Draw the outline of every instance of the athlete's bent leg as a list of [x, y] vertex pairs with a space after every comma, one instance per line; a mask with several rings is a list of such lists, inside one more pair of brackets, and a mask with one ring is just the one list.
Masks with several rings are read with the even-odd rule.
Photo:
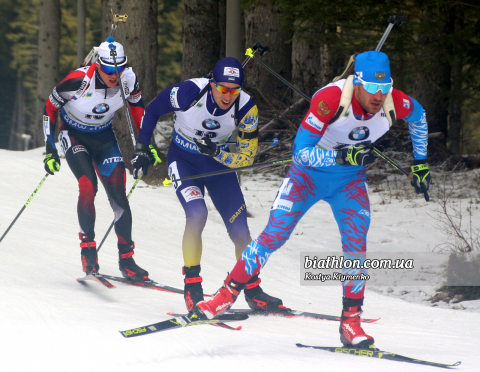
[[225, 281], [224, 285], [211, 300], [200, 302], [196, 307], [208, 317], [212, 318], [224, 312], [232, 305], [239, 293], [250, 279], [259, 273], [273, 253], [281, 247], [288, 240], [296, 225], [311, 206], [320, 199], [320, 194], [316, 190], [314, 179], [316, 175], [300, 166], [292, 165], [278, 192], [272, 208], [267, 226], [260, 236], [247, 246], [230, 274]]
[[[360, 277], [367, 274], [367, 270], [361, 268], [366, 258], [367, 243], [366, 238], [370, 223], [370, 207], [366, 182], [365, 171], [360, 170], [345, 178], [344, 183], [340, 190], [327, 200], [331, 206], [341, 234], [343, 254], [346, 260], [356, 261], [358, 266], [353, 265], [348, 269], [344, 268], [341, 274]], [[374, 343], [374, 339], [365, 333], [361, 326], [360, 319], [364, 298], [365, 280], [353, 278], [343, 281], [343, 307], [340, 328], [340, 337], [343, 345], [364, 348]]]

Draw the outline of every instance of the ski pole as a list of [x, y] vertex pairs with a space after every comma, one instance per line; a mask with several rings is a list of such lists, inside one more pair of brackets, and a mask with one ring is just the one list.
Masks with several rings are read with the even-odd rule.
[[403, 23], [407, 21], [407, 18], [405, 17], [393, 15], [389, 18], [388, 22], [389, 24], [378, 44], [376, 48], [375, 47], [375, 51], [380, 51], [389, 34], [394, 26], [396, 25], [400, 27]]
[[[299, 90], [264, 63], [251, 55], [251, 58], [258, 62], [266, 69], [281, 81], [293, 90], [300, 94], [301, 96], [309, 102], [311, 102], [311, 98]], [[394, 25], [401, 25], [407, 19], [404, 17], [391, 16], [389, 20], [389, 25], [383, 36], [376, 50], [378, 51], [384, 43], [386, 38], [390, 32]], [[388, 162], [390, 165], [399, 170], [410, 178], [407, 172], [403, 171], [399, 165], [395, 161], [384, 154], [379, 150], [377, 148], [373, 147], [375, 153], [384, 160]], [[424, 195], [427, 202], [429, 199], [428, 193], [424, 190]], [[251, 54], [251, 50], [247, 49], [246, 55]], [[424, 189], [423, 184], [421, 188]], [[413, 179], [412, 175], [411, 179]]]
[[[274, 71], [256, 58], [252, 57], [254, 60], [258, 62], [276, 77], [283, 82], [289, 87], [299, 93], [305, 99], [309, 102], [311, 102], [311, 98], [307, 96], [307, 95], [300, 91], [289, 82], [288, 81], [284, 79]], [[387, 156], [374, 147], [376, 154], [383, 154], [380, 157], [386, 161], [395, 168], [397, 169], [401, 169], [399, 165], [392, 159]]]
[[[110, 35], [111, 36], [113, 37], [115, 33], [117, 27], [117, 23], [120, 22], [126, 23], [128, 16], [127, 14], [122, 15], [116, 14], [113, 13], [113, 9], [111, 9], [112, 17], [112, 21]], [[95, 61], [96, 56], [98, 48], [99, 47], [93, 47], [92, 49], [84, 60], [80, 67], [84, 67]]]
[[176, 182], [189, 180], [207, 177], [223, 174], [250, 169], [262, 166], [279, 165], [287, 163], [292, 162], [292, 159], [282, 159], [284, 160], [279, 160], [260, 163], [254, 164], [247, 166], [236, 168], [231, 168], [217, 171], [190, 176], [178, 179], [174, 179], [174, 174], [172, 180], [165, 179], [163, 182], [163, 186], [169, 186], [171, 183]]
[[[386, 29], [375, 50], [376, 51], [380, 51], [384, 43], [392, 29], [396, 25], [401, 27], [402, 23], [407, 21], [408, 18], [394, 15], [389, 18], [388, 23], [387, 29]], [[334, 82], [342, 79], [348, 76], [353, 65], [355, 61], [355, 55], [351, 55], [345, 69], [341, 75], [336, 77], [332, 81]]]
[[[273, 147], [277, 146], [279, 142], [278, 138], [273, 138], [275, 139], [269, 140], [258, 141], [258, 143], [270, 143]], [[224, 143], [231, 144], [236, 144], [236, 142], [234, 141], [228, 141]]]
[[[115, 221], [114, 219], [111, 224], [109, 228], [103, 238], [98, 248], [97, 249], [97, 254], [109, 234], [114, 225]], [[140, 178], [136, 180], [129, 193], [127, 197], [127, 199], [129, 199], [140, 180]]]
[[30, 197], [19, 212], [15, 218], [4, 233], [0, 239], [0, 243], [2, 241], [11, 228], [12, 227], [23, 212], [33, 198], [34, 197], [49, 175], [47, 172], [39, 184]]
[[106, 41], [109, 42], [110, 54], [112, 56], [119, 85], [122, 97], [125, 110], [125, 113], [130, 132], [131, 137], [134, 149], [136, 144], [135, 136], [132, 121], [131, 114], [126, 102], [126, 99], [121, 79], [116, 60], [117, 53], [116, 50], [116, 46], [113, 44], [114, 40], [113, 36], [109, 36]]
[[278, 79], [292, 89], [302, 96], [304, 98], [310, 101], [310, 97], [305, 94], [295, 87], [289, 82], [264, 63], [255, 57], [251, 48], [250, 48], [248, 49], [247, 49], [245, 54], [257, 62], [268, 71]]
[[[125, 94], [123, 90], [116, 60], [116, 48], [114, 44], [109, 44], [110, 52], [113, 59], [116, 73], [119, 84], [125, 110], [126, 117], [129, 128], [133, 146], [134, 150], [135, 150], [136, 141], [135, 138], [132, 121], [131, 114], [126, 102]], [[97, 249], [97, 254], [110, 232], [114, 225], [115, 221], [114, 219], [110, 226]], [[127, 197], [129, 199], [141, 178], [138, 178], [131, 189]], [[107, 38], [107, 42], [113, 43], [115, 41], [112, 35]], [[123, 22], [126, 22], [127, 15], [123, 15], [124, 18]], [[112, 23], [112, 32], [114, 31]], [[115, 29], [116, 27], [116, 21], [115, 23]]]

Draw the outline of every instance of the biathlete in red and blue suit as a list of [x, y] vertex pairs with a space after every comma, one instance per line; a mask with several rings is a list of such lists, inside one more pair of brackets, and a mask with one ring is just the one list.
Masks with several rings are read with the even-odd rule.
[[[222, 58], [215, 66], [211, 80], [205, 78], [191, 79], [171, 86], [162, 91], [146, 108], [133, 161], [135, 178], [148, 171], [148, 146], [159, 117], [170, 112], [174, 111], [174, 132], [168, 154], [169, 176], [173, 180], [215, 171], [251, 165], [257, 152], [258, 138], [258, 109], [249, 95], [242, 90], [244, 77], [242, 65], [234, 58]], [[174, 182], [177, 196], [186, 214], [186, 225], [182, 243], [184, 262], [183, 273], [185, 277], [185, 301], [188, 311], [192, 310], [197, 302], [203, 301], [202, 277], [200, 276], [202, 247], [202, 232], [206, 223], [208, 213], [204, 198], [206, 189], [225, 224], [229, 235], [234, 244], [237, 260], [251, 240], [247, 219], [246, 204], [235, 172], [226, 174], [185, 181]], [[268, 295], [261, 289], [257, 271], [246, 283], [245, 297], [248, 303], [254, 309], [271, 310], [283, 306], [281, 300]], [[236, 128], [239, 132], [236, 142], [236, 153], [229, 152], [228, 141]]]
[[[79, 195], [77, 210], [80, 227], [81, 255], [83, 270], [87, 274], [97, 274], [99, 269], [94, 230], [96, 218], [94, 200], [98, 187], [97, 174], [103, 184], [115, 216], [115, 231], [118, 238], [119, 267], [124, 277], [136, 280], [148, 280], [148, 272], [139, 267], [133, 259], [134, 245], [132, 238], [132, 216], [125, 190], [126, 175], [124, 162], [112, 128], [113, 114], [124, 106], [120, 90], [123, 87], [135, 124], [139, 128], [144, 109], [139, 82], [131, 68], [127, 67], [127, 58], [122, 45], [114, 41], [101, 43], [97, 51], [97, 61], [90, 66], [83, 67], [71, 72], [54, 88], [45, 106], [43, 120], [46, 147], [45, 170], [52, 175], [60, 170], [60, 161], [54, 140], [57, 113], [60, 112], [59, 140], [68, 164], [78, 181]], [[113, 45], [117, 53], [116, 59], [121, 80], [119, 85], [109, 45]]]
[[[340, 231], [343, 251], [345, 259], [356, 259], [363, 263], [366, 257], [367, 244], [366, 239], [370, 223], [370, 204], [367, 190], [365, 166], [375, 160], [373, 149], [366, 145], [374, 142], [386, 133], [395, 119], [403, 119], [408, 122], [413, 145], [414, 161], [412, 169], [414, 177], [413, 185], [418, 193], [422, 192], [421, 185], [428, 191], [430, 176], [427, 161], [427, 125], [424, 109], [416, 100], [393, 88], [388, 57], [382, 52], [365, 52], [356, 57], [354, 76], [329, 84], [315, 93], [309, 109], [298, 130], [293, 149], [293, 163], [279, 189], [270, 214], [268, 225], [256, 240], [251, 241], [222, 287], [212, 299], [198, 303], [197, 308], [210, 318], [218, 315], [230, 307], [249, 279], [265, 266], [269, 257], [287, 241], [299, 221], [314, 204], [322, 199], [330, 204]], [[360, 324], [365, 287], [364, 279], [343, 282], [343, 310], [340, 330], [342, 343], [359, 347], [366, 347], [373, 344], [373, 338], [364, 332]], [[344, 275], [367, 274], [365, 269], [342, 269]]]

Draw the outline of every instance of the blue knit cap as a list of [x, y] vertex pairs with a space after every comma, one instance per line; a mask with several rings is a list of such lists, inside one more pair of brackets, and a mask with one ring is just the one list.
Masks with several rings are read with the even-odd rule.
[[391, 81], [390, 63], [387, 55], [381, 52], [375, 51], [370, 51], [359, 54], [355, 59], [353, 85], [359, 85], [363, 84], [356, 77], [360, 77], [363, 81], [372, 83], [383, 84], [390, 83]]
[[213, 75], [215, 81], [219, 83], [224, 82], [234, 83], [243, 86], [243, 82], [244, 78], [242, 65], [238, 60], [232, 57], [224, 57], [216, 63], [214, 68]]

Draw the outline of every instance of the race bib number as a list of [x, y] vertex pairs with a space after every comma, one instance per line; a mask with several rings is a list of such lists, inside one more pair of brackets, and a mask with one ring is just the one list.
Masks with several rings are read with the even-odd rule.
[[176, 161], [171, 163], [168, 169], [168, 175], [174, 186], [175, 190], [180, 186], [182, 185], [182, 182], [180, 181], [175, 181], [176, 179], [180, 179], [180, 177], [177, 166], [177, 162]]
[[62, 148], [64, 154], [66, 154], [67, 150], [71, 147], [71, 142], [68, 133], [68, 131], [61, 131], [59, 134], [59, 141]]

